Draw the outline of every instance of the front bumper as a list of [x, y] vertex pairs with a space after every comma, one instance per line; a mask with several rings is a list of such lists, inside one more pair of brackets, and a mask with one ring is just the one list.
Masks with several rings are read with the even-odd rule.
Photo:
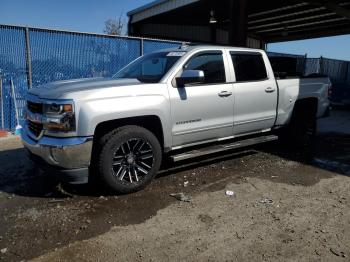
[[86, 183], [88, 180], [88, 176], [92, 150], [92, 143], [93, 145], [92, 137], [57, 138], [44, 136], [37, 141], [32, 139], [29, 134], [30, 131], [25, 127], [24, 127], [21, 134], [23, 145], [29, 151], [30, 155], [34, 162], [58, 177], [59, 180], [65, 181], [71, 183]]

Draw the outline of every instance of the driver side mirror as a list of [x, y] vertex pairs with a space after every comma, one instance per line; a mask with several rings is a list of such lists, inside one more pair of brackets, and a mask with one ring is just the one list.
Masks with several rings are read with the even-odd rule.
[[181, 76], [176, 78], [176, 81], [177, 87], [183, 87], [187, 84], [191, 84], [204, 83], [205, 79], [205, 76], [203, 71], [201, 70], [184, 70], [181, 75]]

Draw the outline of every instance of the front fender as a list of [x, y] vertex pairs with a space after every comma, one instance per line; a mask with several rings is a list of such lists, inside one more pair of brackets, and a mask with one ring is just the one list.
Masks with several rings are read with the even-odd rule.
[[86, 101], [80, 105], [80, 110], [78, 120], [78, 128], [77, 130], [78, 136], [93, 136], [96, 128], [98, 124], [108, 121], [134, 117], [146, 116], [153, 115], [159, 117], [163, 128], [164, 144], [165, 147], [171, 147], [172, 140], [171, 133], [171, 126], [169, 122], [171, 118], [170, 109], [167, 98], [161, 95], [147, 95], [145, 96], [134, 96], [110, 98]]

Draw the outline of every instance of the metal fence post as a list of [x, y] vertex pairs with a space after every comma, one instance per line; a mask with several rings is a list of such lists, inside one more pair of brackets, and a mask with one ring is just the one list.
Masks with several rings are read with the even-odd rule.
[[26, 68], [27, 78], [28, 88], [32, 88], [32, 67], [31, 54], [30, 43], [30, 39], [29, 28], [27, 27], [25, 28], [25, 32], [26, 56]]
[[3, 91], [3, 87], [2, 78], [0, 75], [0, 96], [1, 102], [0, 100], [1, 104], [1, 128], [3, 131], [5, 127], [4, 126], [4, 104]]
[[17, 103], [15, 89], [13, 81], [13, 80], [11, 77], [10, 83], [11, 87], [11, 91], [14, 105], [15, 109], [15, 114], [16, 118], [17, 126], [19, 125], [19, 115]]
[[320, 72], [318, 73], [323, 74], [324, 72], [324, 67], [323, 60], [323, 56], [321, 56], [319, 60]]
[[142, 38], [140, 38], [140, 56], [143, 56], [144, 54], [144, 39]]
[[307, 59], [307, 52], [304, 56], [303, 63], [303, 73], [302, 71], [303, 77], [306, 73]]

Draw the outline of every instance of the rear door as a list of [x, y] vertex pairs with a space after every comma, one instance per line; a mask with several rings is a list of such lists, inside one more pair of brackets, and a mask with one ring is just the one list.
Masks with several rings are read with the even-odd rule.
[[246, 134], [266, 130], [272, 127], [275, 123], [277, 106], [278, 92], [275, 80], [270, 66], [266, 68], [265, 64], [269, 65], [268, 57], [259, 52], [239, 52], [231, 51], [230, 55], [235, 74], [235, 81], [233, 85], [235, 97], [234, 106], [234, 135]]

